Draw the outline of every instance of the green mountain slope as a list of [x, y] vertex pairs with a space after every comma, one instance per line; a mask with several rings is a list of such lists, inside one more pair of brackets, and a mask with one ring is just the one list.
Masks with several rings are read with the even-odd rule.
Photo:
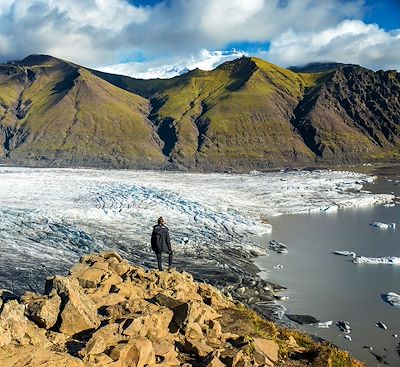
[[30, 57], [15, 65], [4, 65], [0, 81], [0, 122], [3, 133], [2, 156], [18, 162], [35, 161], [42, 163], [81, 165], [135, 166], [141, 167], [160, 166], [165, 159], [161, 152], [159, 139], [147, 117], [150, 109], [149, 102], [145, 99], [116, 87], [97, 77], [84, 68], [50, 57], [36, 56]]
[[199, 170], [246, 170], [273, 167], [362, 162], [374, 160], [397, 161], [400, 156], [400, 74], [394, 71], [375, 72], [353, 65], [331, 64], [287, 70], [257, 58], [242, 58], [223, 64], [211, 71], [194, 70], [172, 79], [141, 80], [92, 70], [48, 56], [36, 55], [17, 63], [0, 65], [0, 119], [1, 161], [9, 163], [157, 168], [171, 166]]

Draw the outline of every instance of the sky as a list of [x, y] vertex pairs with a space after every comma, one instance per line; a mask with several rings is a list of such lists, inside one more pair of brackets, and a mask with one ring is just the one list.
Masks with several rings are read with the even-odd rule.
[[198, 67], [208, 71], [221, 63], [244, 55], [259, 57], [284, 67], [309, 63], [332, 61], [358, 64], [374, 70], [400, 69], [400, 0], [70, 0], [0, 0], [0, 62], [21, 59], [31, 54], [47, 54], [65, 59], [92, 68], [142, 78], [167, 78]]

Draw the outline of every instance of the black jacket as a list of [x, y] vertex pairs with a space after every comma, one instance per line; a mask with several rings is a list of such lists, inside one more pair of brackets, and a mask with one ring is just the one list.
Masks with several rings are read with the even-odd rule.
[[166, 226], [162, 225], [157, 225], [153, 227], [153, 230], [151, 238], [151, 246], [152, 250], [156, 253], [163, 253], [161, 252], [167, 253], [172, 251], [171, 246], [169, 234], [169, 230]]

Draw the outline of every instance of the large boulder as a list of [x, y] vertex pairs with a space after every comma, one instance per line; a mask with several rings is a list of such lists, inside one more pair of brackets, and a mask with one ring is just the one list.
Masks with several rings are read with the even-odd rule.
[[219, 351], [215, 351], [207, 356], [202, 362], [202, 365], [206, 367], [226, 367], [226, 366], [220, 359], [220, 353]]
[[230, 365], [232, 367], [249, 367], [251, 366], [251, 362], [249, 356], [246, 355], [243, 351], [244, 350], [239, 350], [241, 351], [237, 352], [235, 356], [234, 356]]
[[24, 310], [23, 306], [19, 304], [15, 299], [4, 304], [0, 316], [0, 348], [10, 343], [14, 340], [22, 340], [25, 335], [28, 325], [28, 320], [24, 314]]
[[180, 365], [180, 361], [178, 359], [178, 354], [175, 349], [175, 347], [172, 340], [168, 340], [165, 338], [161, 338], [150, 336], [150, 340], [151, 340], [156, 357], [160, 357], [162, 360], [162, 364], [166, 366], [176, 366]]
[[169, 326], [171, 322], [173, 316], [173, 312], [169, 309], [164, 307], [160, 307], [156, 310], [144, 309], [142, 313], [137, 315], [125, 321], [124, 329], [122, 333], [125, 335], [130, 336], [141, 335], [139, 336], [153, 335], [161, 338], [166, 337], [169, 333]]
[[58, 318], [59, 313], [61, 304], [61, 299], [59, 295], [53, 290], [48, 296], [39, 295], [29, 292], [25, 294], [22, 298], [22, 302], [25, 306], [25, 313], [28, 318], [35, 322], [38, 326], [43, 328], [48, 329], [52, 328], [56, 323]]
[[100, 319], [97, 313], [97, 308], [93, 301], [84, 293], [77, 280], [73, 278], [58, 276], [49, 278], [46, 284], [46, 292], [49, 293], [53, 290], [60, 296], [62, 302], [60, 315], [61, 319], [59, 331], [68, 335], [73, 335], [91, 329], [97, 329], [100, 325]]
[[197, 292], [201, 297], [204, 303], [212, 307], [217, 310], [231, 307], [235, 306], [233, 302], [227, 299], [227, 297], [223, 296], [221, 292], [213, 286], [206, 284], [199, 284]]
[[109, 349], [116, 346], [119, 342], [127, 340], [127, 338], [122, 336], [119, 332], [120, 325], [116, 323], [111, 323], [99, 329], [92, 335], [91, 339], [87, 342], [85, 347], [79, 352], [82, 357], [87, 356], [100, 354]]
[[111, 352], [110, 356], [114, 361], [118, 362], [118, 366], [123, 367], [143, 367], [146, 365], [155, 363], [155, 355], [152, 344], [148, 339], [144, 338], [139, 338], [135, 339], [131, 339], [128, 343], [122, 343], [117, 345]]
[[0, 349], [0, 366], [3, 367], [86, 367], [84, 363], [78, 359], [66, 353], [51, 351], [31, 346], [26, 346], [18, 348], [9, 348], [5, 347]]
[[107, 273], [105, 270], [93, 267], [90, 267], [83, 272], [77, 277], [79, 284], [82, 288], [96, 288], [100, 283], [102, 279], [106, 274]]
[[253, 353], [255, 361], [260, 365], [273, 365], [273, 362], [278, 362], [278, 356], [279, 348], [278, 344], [274, 341], [262, 338], [255, 338], [253, 341], [254, 353]]
[[175, 299], [171, 297], [168, 297], [163, 294], [157, 294], [152, 301], [160, 305], [168, 308], [172, 310], [173, 314], [174, 328], [171, 330], [174, 331], [184, 328], [188, 325], [192, 325], [197, 323], [201, 326], [205, 323], [216, 319], [222, 316], [213, 309], [213, 308], [207, 305], [200, 301], [186, 302], [182, 302]]
[[124, 296], [127, 298], [136, 299], [142, 299], [146, 298], [147, 294], [146, 290], [144, 286], [144, 285], [139, 284], [130, 282], [125, 282], [114, 285], [112, 288], [112, 291]]
[[185, 351], [192, 354], [197, 358], [203, 358], [214, 351], [214, 349], [202, 341], [197, 340], [195, 339], [187, 338], [185, 341]]

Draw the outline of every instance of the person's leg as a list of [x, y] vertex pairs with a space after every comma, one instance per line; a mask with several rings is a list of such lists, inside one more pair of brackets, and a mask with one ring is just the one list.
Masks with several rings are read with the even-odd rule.
[[162, 265], [161, 253], [156, 253], [157, 261], [158, 265], [158, 269], [161, 271], [163, 270]]
[[169, 254], [168, 261], [169, 267], [173, 267], [172, 266], [173, 255], [171, 251]]

